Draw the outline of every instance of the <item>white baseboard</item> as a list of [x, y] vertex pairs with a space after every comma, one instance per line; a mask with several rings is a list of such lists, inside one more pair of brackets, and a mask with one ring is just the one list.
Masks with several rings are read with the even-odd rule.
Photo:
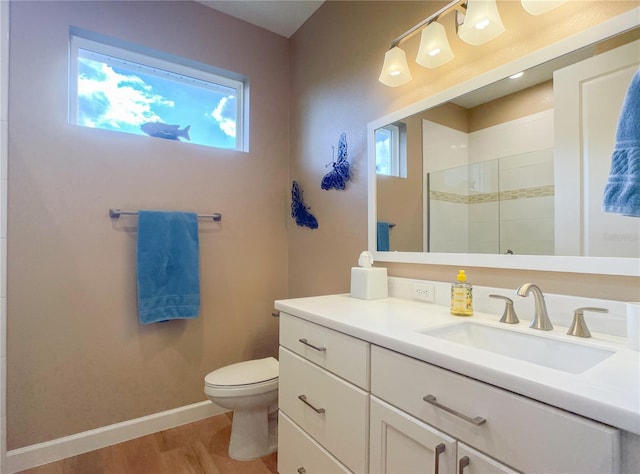
[[209, 417], [224, 413], [228, 411], [208, 401], [193, 404], [131, 420], [91, 430], [65, 437], [9, 451], [6, 454], [6, 462], [7, 472], [11, 474], [24, 470], [119, 443]]

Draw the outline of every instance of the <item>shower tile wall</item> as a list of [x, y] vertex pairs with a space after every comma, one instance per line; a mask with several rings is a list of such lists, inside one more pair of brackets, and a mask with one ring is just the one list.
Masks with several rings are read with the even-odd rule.
[[[470, 153], [466, 166], [461, 166], [459, 149], [453, 148], [444, 140], [434, 140], [430, 145], [437, 144], [438, 164], [427, 158], [424, 165], [437, 164], [426, 171], [430, 173], [430, 250], [436, 252], [504, 253], [509, 251], [517, 254], [550, 255], [554, 253], [554, 226], [553, 124], [553, 111], [546, 111], [466, 135], [427, 121], [422, 125], [426, 135], [454, 138], [458, 144], [468, 139]], [[499, 171], [479, 166], [499, 159]], [[450, 168], [446, 174], [432, 171], [446, 169], [449, 162]], [[547, 147], [539, 152], [539, 147]]]
[[553, 150], [547, 149], [518, 156], [500, 161], [500, 254], [510, 250], [516, 254], [539, 255], [554, 255], [554, 189]]
[[[430, 246], [429, 251], [438, 252], [458, 252], [465, 253], [469, 251], [469, 223], [468, 218], [469, 212], [466, 197], [468, 191], [466, 171], [463, 166], [469, 163], [468, 150], [469, 134], [423, 119], [424, 173], [431, 173], [430, 191], [446, 189], [448, 194], [440, 199], [431, 201], [429, 219], [429, 238]], [[460, 175], [453, 171], [446, 175], [432, 172], [458, 167]]]
[[469, 252], [469, 206], [464, 203], [445, 201], [432, 201], [431, 205], [430, 220], [430, 246], [429, 251], [434, 252], [443, 252], [464, 253]]

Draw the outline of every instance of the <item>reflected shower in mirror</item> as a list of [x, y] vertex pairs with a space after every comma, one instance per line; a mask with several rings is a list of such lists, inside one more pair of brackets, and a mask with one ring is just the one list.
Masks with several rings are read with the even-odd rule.
[[550, 148], [429, 173], [428, 178], [428, 212], [431, 232], [427, 233], [427, 249], [432, 252], [455, 253], [548, 255], [553, 254], [554, 230], [553, 202], [554, 198], [553, 171], [553, 156]]

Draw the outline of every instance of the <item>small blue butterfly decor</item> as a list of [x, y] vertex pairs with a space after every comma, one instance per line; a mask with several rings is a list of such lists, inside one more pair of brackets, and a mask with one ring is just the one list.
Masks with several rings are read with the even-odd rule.
[[302, 191], [295, 179], [292, 183], [292, 193], [291, 216], [295, 218], [297, 226], [303, 226], [312, 229], [318, 228], [318, 223], [316, 218], [308, 211], [309, 207], [304, 203]]
[[333, 169], [323, 177], [321, 184], [321, 188], [325, 190], [333, 189], [344, 190], [346, 185], [346, 182], [350, 180], [350, 166], [347, 157], [347, 150], [346, 133], [343, 132], [340, 136], [338, 146], [338, 159], [332, 163]]

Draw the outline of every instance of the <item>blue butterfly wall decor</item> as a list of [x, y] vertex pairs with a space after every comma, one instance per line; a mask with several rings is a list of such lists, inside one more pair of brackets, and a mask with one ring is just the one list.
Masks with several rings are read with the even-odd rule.
[[312, 229], [318, 228], [318, 223], [316, 218], [308, 211], [309, 207], [304, 203], [302, 191], [295, 179], [292, 183], [292, 193], [291, 216], [295, 218], [297, 226], [303, 226]]
[[340, 136], [338, 146], [338, 159], [332, 163], [333, 169], [322, 178], [321, 189], [328, 190], [334, 188], [340, 190], [345, 190], [346, 182], [350, 180], [350, 166], [348, 161], [347, 150], [346, 133], [343, 132]]

